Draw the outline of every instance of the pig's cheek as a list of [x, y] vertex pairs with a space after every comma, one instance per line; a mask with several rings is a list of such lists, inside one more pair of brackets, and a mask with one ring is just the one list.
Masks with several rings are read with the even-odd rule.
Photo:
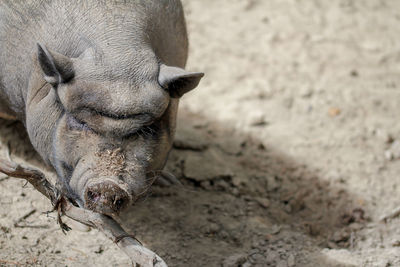
[[76, 145], [76, 140], [78, 140], [79, 136], [73, 133], [63, 130], [62, 130], [58, 132], [53, 141], [53, 150], [55, 158], [55, 160], [64, 162], [68, 165], [72, 167], [74, 166], [75, 158], [78, 158], [78, 151], [75, 149]]
[[53, 164], [62, 183], [63, 184], [68, 185], [75, 170], [76, 166], [79, 161], [84, 155], [83, 151], [87, 151], [87, 150], [82, 143], [84, 143], [86, 138], [82, 132], [69, 129], [64, 117], [59, 121], [53, 140]]
[[64, 155], [67, 153], [64, 153], [63, 149], [59, 147], [54, 148], [53, 156], [53, 164], [56, 170], [58, 176], [62, 181], [64, 183], [68, 184], [73, 172], [73, 167], [71, 163], [72, 162], [70, 158], [66, 158]]
[[82, 198], [84, 190], [85, 185], [88, 179], [94, 176], [95, 166], [95, 153], [97, 150], [100, 141], [98, 135], [82, 132], [74, 137], [74, 141], [69, 143], [74, 151], [74, 152], [70, 154], [74, 156], [72, 157], [73, 163], [73, 173], [69, 182], [70, 185], [73, 191]]
[[158, 169], [158, 170], [163, 168], [167, 160], [170, 151], [172, 146], [172, 140], [171, 140], [166, 132], [162, 132], [164, 133], [160, 133], [159, 138], [157, 141], [157, 145], [153, 147], [153, 153], [152, 151], [153, 156], [151, 157], [150, 164], [150, 168], [154, 170], [154, 169]]

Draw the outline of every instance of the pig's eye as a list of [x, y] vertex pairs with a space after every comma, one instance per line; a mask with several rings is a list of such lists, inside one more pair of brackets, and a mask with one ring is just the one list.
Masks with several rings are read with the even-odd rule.
[[89, 130], [91, 130], [87, 124], [78, 120], [73, 116], [71, 114], [67, 114], [67, 126], [68, 126], [70, 130], [91, 131]]
[[139, 132], [137, 133], [147, 139], [150, 138], [156, 138], [157, 134], [159, 131], [158, 127], [156, 122], [150, 125], [141, 127], [137, 132]]
[[154, 124], [143, 126], [136, 130], [136, 131], [124, 136], [125, 139], [131, 139], [135, 138], [142, 137], [145, 139], [157, 138], [158, 128], [156, 121]]
[[139, 136], [138, 131], [136, 131], [131, 133], [130, 133], [123, 136], [123, 139], [127, 139], [134, 140], [138, 138]]

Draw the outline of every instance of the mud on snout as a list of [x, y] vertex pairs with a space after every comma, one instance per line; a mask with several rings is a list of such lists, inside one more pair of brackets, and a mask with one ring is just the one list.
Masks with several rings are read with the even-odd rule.
[[[96, 153], [95, 160], [83, 159], [77, 165], [70, 181], [71, 188], [79, 197], [84, 208], [107, 215], [117, 215], [127, 207], [132, 205], [141, 197], [146, 194], [153, 180], [146, 177], [146, 172], [144, 167], [137, 164], [127, 163], [122, 153], [118, 150], [110, 150], [100, 153]], [[90, 165], [89, 161], [93, 162]]]
[[84, 202], [85, 208], [98, 212], [105, 214], [117, 214], [133, 202], [133, 197], [131, 193], [127, 190], [122, 187], [112, 180], [108, 179], [96, 179], [99, 181], [88, 184], [84, 190]]

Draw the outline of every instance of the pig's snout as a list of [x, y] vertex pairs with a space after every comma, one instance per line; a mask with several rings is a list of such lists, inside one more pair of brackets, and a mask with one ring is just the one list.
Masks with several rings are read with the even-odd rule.
[[128, 193], [115, 183], [111, 181], [101, 181], [103, 182], [94, 183], [90, 184], [86, 187], [84, 195], [85, 199], [85, 205], [88, 209], [105, 214], [117, 214], [124, 208], [129, 204], [130, 200]]

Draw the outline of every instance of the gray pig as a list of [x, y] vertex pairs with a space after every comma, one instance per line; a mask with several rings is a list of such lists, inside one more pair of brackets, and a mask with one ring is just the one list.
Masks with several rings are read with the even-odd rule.
[[117, 214], [145, 193], [155, 173], [163, 168], [172, 145], [179, 99], [182, 95], [196, 87], [204, 73], [188, 72], [183, 69], [187, 60], [188, 43], [183, 10], [179, 0], [78, 0], [74, 1], [56, 0], [30, 0], [26, 1], [0, 0], [0, 117], [8, 119], [17, 119], [23, 122], [27, 130], [31, 143], [46, 163], [52, 166], [57, 172], [59, 186], [65, 195], [82, 207], [108, 215]]

